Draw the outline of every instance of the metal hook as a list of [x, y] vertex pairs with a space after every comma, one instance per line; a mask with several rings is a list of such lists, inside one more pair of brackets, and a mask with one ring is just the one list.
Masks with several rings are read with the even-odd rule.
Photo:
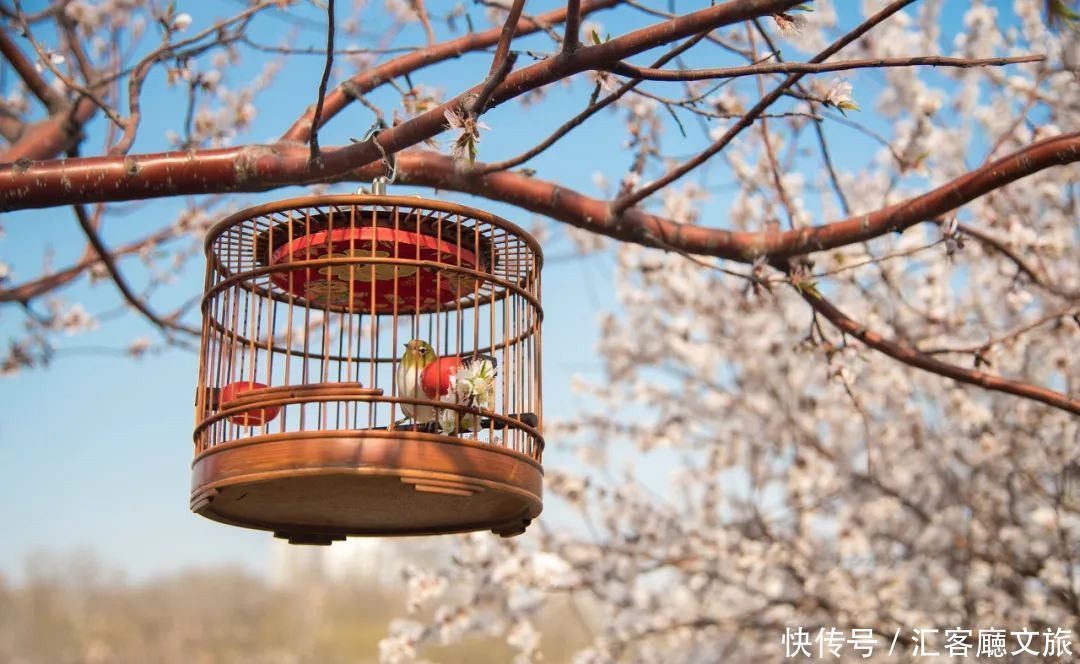
[[[387, 165], [388, 175], [378, 176], [372, 180], [371, 194], [381, 196], [386, 194], [387, 185], [395, 182], [397, 174], [397, 153], [388, 154], [378, 140], [378, 133], [387, 126], [381, 120], [377, 120], [360, 141], [371, 140], [380, 153], [383, 161]], [[368, 192], [363, 186], [357, 189], [357, 194], [367, 194]]]

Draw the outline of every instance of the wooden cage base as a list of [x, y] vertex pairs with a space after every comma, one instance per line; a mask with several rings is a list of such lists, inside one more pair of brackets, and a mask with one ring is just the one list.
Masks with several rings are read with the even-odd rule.
[[358, 430], [309, 432], [260, 436], [213, 447], [194, 459], [191, 500], [192, 511], [219, 522], [270, 531], [294, 544], [330, 544], [347, 536], [414, 536], [489, 530], [505, 537], [521, 534], [542, 509], [542, 469], [536, 461], [513, 450], [471, 440], [413, 431]]

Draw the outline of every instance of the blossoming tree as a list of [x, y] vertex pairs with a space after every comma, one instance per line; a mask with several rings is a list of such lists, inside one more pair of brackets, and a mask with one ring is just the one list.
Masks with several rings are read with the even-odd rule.
[[[25, 335], [10, 340], [1, 367], [12, 374], [48, 360], [56, 333], [93, 324], [82, 307], [38, 306], [84, 276], [105, 280], [172, 345], [190, 343], [190, 308], [164, 313], [124, 275], [124, 256], [183, 262], [193, 252], [173, 246], [177, 237], [202, 234], [226, 193], [369, 180], [392, 170], [398, 182], [472, 194], [556, 219], [585, 249], [610, 252], [617, 260], [616, 308], [601, 322], [606, 380], [580, 384], [588, 412], [549, 427], [548, 438], [581, 458], [577, 472], [549, 470], [547, 488], [579, 517], [576, 527], [539, 528], [520, 542], [465, 537], [445, 567], [409, 571], [409, 617], [393, 623], [380, 651], [386, 662], [416, 658], [426, 644], [497, 633], [529, 662], [544, 643], [533, 619], [546, 604], [570, 601], [590, 636], [577, 661], [776, 661], [804, 629], [816, 654], [854, 637], [911, 654], [913, 630], [954, 630], [988, 628], [1035, 632], [1027, 646], [1050, 658], [1065, 654], [1062, 636], [1080, 629], [1080, 252], [1078, 248], [1080, 80], [1074, 6], [1065, 0], [947, 3], [936, 0], [732, 0], [683, 8], [642, 0], [574, 0], [533, 13], [523, 0], [481, 0], [491, 27], [481, 26], [473, 8], [403, 0], [384, 3], [396, 29], [374, 37], [364, 34], [365, 3], [324, 0], [326, 44], [317, 49], [267, 44], [247, 32], [258, 15], [298, 21], [299, 4], [285, 0], [239, 3], [233, 16], [217, 19], [136, 0], [60, 0], [34, 7], [18, 0], [0, 3], [6, 93], [0, 101], [0, 209], [71, 208], [86, 239], [86, 253], [74, 264], [17, 280], [0, 261], [0, 301], [25, 315]], [[527, 165], [552, 150], [580, 159], [570, 137], [602, 122], [625, 130], [628, 166], [604, 195], [591, 195]], [[517, 156], [485, 152], [485, 112], [505, 104], [544, 105], [543, 90], [561, 81], [576, 81], [583, 109]], [[255, 96], [274, 82], [279, 60], [315, 54], [326, 64], [305, 108], [274, 142], [237, 144], [256, 113]], [[106, 247], [98, 229], [117, 204], [154, 197], [187, 197], [184, 213], [124, 246]], [[480, 54], [473, 88], [445, 91], [422, 82], [427, 68], [464, 54]], [[319, 129], [361, 106], [373, 128], [346, 146], [321, 145]], [[702, 216], [704, 171], [720, 171], [733, 201], [724, 218]], [[158, 74], [186, 94], [186, 108], [155, 108], [142, 89]], [[140, 151], [147, 114], [169, 115], [172, 127], [156, 151]], [[679, 466], [669, 486], [646, 480], [634, 469], [659, 456]], [[269, 62], [254, 80], [228, 82], [228, 66], [245, 57]], [[834, 140], [838, 130], [867, 137], [877, 147], [857, 159]], [[664, 146], [671, 131], [698, 142], [691, 155]], [[389, 88], [398, 96], [393, 108], [368, 98]], [[610, 36], [601, 26], [629, 21], [641, 26]], [[398, 35], [422, 36], [422, 46], [397, 46]], [[127, 350], [141, 356], [152, 342], [140, 339]]]

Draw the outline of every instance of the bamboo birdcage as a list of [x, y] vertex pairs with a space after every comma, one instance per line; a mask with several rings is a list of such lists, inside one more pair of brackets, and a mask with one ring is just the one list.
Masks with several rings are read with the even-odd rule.
[[[201, 354], [197, 393], [191, 510], [227, 524], [267, 530], [294, 543], [327, 544], [350, 535], [414, 535], [489, 530], [505, 536], [520, 534], [541, 509], [542, 465], [540, 246], [520, 228], [491, 214], [455, 204], [402, 196], [335, 195], [298, 198], [249, 208], [220, 222], [208, 234]], [[397, 384], [404, 343], [426, 339], [448, 369], [430, 381], [425, 369], [423, 390]], [[466, 390], [462, 371], [477, 366], [484, 376], [484, 392]]]

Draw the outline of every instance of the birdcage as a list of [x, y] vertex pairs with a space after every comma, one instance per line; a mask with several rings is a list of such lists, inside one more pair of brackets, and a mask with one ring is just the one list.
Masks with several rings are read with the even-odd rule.
[[220, 222], [208, 234], [200, 368], [197, 387], [191, 510], [218, 522], [270, 531], [292, 543], [327, 544], [351, 535], [414, 535], [489, 530], [506, 537], [521, 533], [541, 511], [543, 450], [541, 392], [541, 250], [536, 241], [516, 225], [488, 213], [455, 204], [412, 197], [358, 194], [298, 198], [249, 208]]

